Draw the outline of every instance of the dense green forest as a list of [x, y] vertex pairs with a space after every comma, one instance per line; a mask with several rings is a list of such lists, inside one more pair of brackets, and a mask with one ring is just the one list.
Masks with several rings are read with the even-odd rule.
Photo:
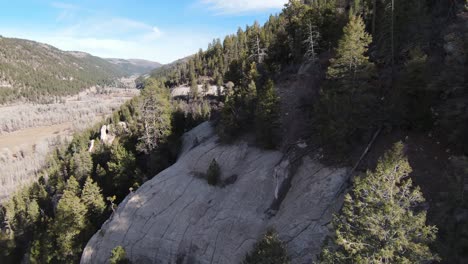
[[[468, 5], [466, 1], [418, 0], [356, 0], [343, 4], [332, 0], [302, 1], [291, 0], [280, 14], [274, 15], [263, 25], [255, 23], [222, 40], [216, 39], [206, 49], [188, 58], [154, 71], [144, 83], [143, 94], [125, 105], [108, 120], [117, 128], [120, 121], [128, 123], [128, 130], [118, 130], [116, 140], [110, 147], [98, 141], [93, 152], [88, 152], [88, 141], [98, 137], [98, 126], [74, 137], [70, 145], [55, 152], [37, 183], [21, 190], [2, 207], [0, 248], [4, 258], [13, 263], [25, 258], [34, 263], [77, 263], [85, 244], [124, 197], [148, 179], [174, 162], [180, 137], [187, 130], [204, 120], [214, 118], [221, 140], [230, 143], [246, 132], [255, 134], [259, 147], [281, 149], [280, 99], [274, 85], [285, 75], [291, 75], [307, 64], [322, 79], [316, 90], [317, 97], [310, 98], [309, 121], [313, 125], [308, 132], [315, 143], [323, 148], [326, 162], [343, 165], [350, 163], [353, 150], [367, 143], [376, 131], [404, 131], [422, 135], [427, 133], [450, 148], [453, 153], [462, 157], [468, 155], [468, 142], [465, 136], [468, 131], [468, 91], [466, 83], [467, 21]], [[439, 260], [445, 263], [461, 263], [466, 256], [467, 222], [453, 222], [452, 218], [427, 214], [422, 193], [409, 178], [412, 170], [402, 144], [398, 143], [384, 153], [376, 165], [356, 178], [342, 210], [335, 218], [332, 224], [334, 231], [320, 258], [323, 263], [425, 263]], [[246, 258], [245, 263], [289, 263], [287, 253], [272, 230]], [[225, 88], [216, 98], [203, 98], [195, 88], [185, 100], [170, 100], [167, 89], [180, 85], [195, 87], [199, 84], [214, 84]], [[462, 190], [455, 188], [442, 203], [449, 214], [468, 208]], [[460, 166], [446, 173], [458, 178], [466, 174], [467, 164], [461, 158]], [[117, 247], [112, 256], [125, 258], [125, 253]], [[259, 261], [270, 258], [275, 255], [274, 262]]]
[[134, 60], [133, 61], [104, 59], [80, 52], [68, 52], [59, 50], [49, 45], [21, 39], [0, 37], [0, 104], [20, 99], [24, 99], [35, 102], [44, 102], [53, 101], [51, 98], [75, 94], [94, 85], [112, 85], [117, 78], [137, 73], [146, 73], [159, 66], [150, 62]]

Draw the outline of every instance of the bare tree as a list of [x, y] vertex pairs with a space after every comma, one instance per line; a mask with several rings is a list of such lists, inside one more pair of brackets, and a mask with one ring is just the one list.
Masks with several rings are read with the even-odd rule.
[[306, 52], [304, 56], [307, 60], [312, 62], [316, 62], [317, 58], [317, 54], [316, 51], [319, 47], [318, 42], [320, 39], [320, 34], [316, 26], [311, 23], [313, 22], [309, 22], [307, 32], [306, 38], [303, 42], [306, 47]]
[[252, 58], [256, 59], [259, 64], [263, 62], [264, 58], [269, 54], [267, 54], [267, 50], [266, 48], [262, 48], [261, 45], [260, 36], [259, 38], [258, 34], [253, 42], [251, 53], [253, 54], [248, 58]]

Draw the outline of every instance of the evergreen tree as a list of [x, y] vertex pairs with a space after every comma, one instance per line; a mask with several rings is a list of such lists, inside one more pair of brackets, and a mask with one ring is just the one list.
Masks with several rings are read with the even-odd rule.
[[168, 90], [159, 83], [150, 83], [144, 90], [142, 93], [142, 99], [140, 110], [141, 115], [139, 121], [141, 134], [137, 148], [139, 150], [146, 153], [153, 151], [158, 145], [165, 143], [171, 131], [171, 106], [169, 100]]
[[129, 188], [136, 182], [136, 178], [137, 174], [136, 169], [135, 156], [121, 145], [115, 142], [112, 146], [110, 159], [108, 163], [109, 175], [112, 175], [111, 182], [112, 190], [119, 198], [123, 198], [128, 192], [128, 188]]
[[64, 194], [66, 190], [67, 191], [74, 194], [74, 195], [79, 196], [81, 193], [80, 185], [79, 183], [74, 176], [72, 176], [67, 180], [64, 192]]
[[263, 88], [260, 92], [255, 114], [256, 122], [255, 124], [257, 140], [266, 148], [272, 148], [276, 146], [278, 142], [277, 131], [276, 131], [279, 125], [279, 99], [276, 94], [273, 81], [268, 80]]
[[190, 84], [190, 92], [189, 97], [193, 99], [197, 99], [198, 97], [198, 84], [196, 79], [194, 78], [192, 79], [191, 77]]
[[430, 78], [428, 73], [427, 56], [418, 47], [409, 52], [409, 58], [404, 67], [399, 75], [399, 79], [396, 83], [395, 91], [392, 95], [392, 114], [397, 116], [392, 116], [392, 120], [399, 122], [406, 128], [423, 130], [429, 128], [433, 123], [433, 111], [432, 107], [434, 99], [438, 97], [438, 93], [434, 90], [428, 87], [428, 81]]
[[279, 240], [278, 236], [275, 231], [269, 230], [260, 241], [256, 243], [252, 252], [247, 255], [242, 263], [245, 264], [290, 264], [290, 259], [284, 245], [281, 240]]
[[235, 104], [235, 99], [229, 98], [225, 103], [221, 111], [221, 116], [220, 121], [217, 127], [217, 133], [222, 141], [229, 142], [234, 139], [239, 132], [240, 128], [240, 123], [237, 110]]
[[308, 10], [310, 6], [304, 5], [300, 0], [289, 0], [284, 9], [283, 10], [283, 14], [285, 17], [287, 22], [286, 26], [286, 30], [288, 37], [289, 50], [291, 55], [292, 55], [293, 61], [298, 62], [302, 61], [303, 55], [303, 33], [301, 29], [302, 21], [301, 21], [305, 14]]
[[245, 95], [245, 99], [249, 101], [251, 101], [255, 99], [257, 95], [257, 92], [256, 83], [259, 76], [257, 69], [257, 64], [254, 62], [252, 62], [246, 75], [245, 81], [245, 85], [247, 89]]
[[353, 184], [352, 193], [346, 195], [342, 211], [333, 221], [336, 236], [334, 240], [336, 247], [332, 250], [325, 248], [322, 254], [322, 263], [424, 263], [439, 259], [430, 250], [428, 245], [435, 240], [437, 230], [435, 226], [426, 226], [426, 212], [416, 208], [425, 200], [419, 188], [413, 188], [411, 179], [407, 179], [412, 170], [403, 152], [403, 143], [398, 143], [380, 159], [374, 172], [368, 172], [363, 176], [357, 178]]
[[351, 16], [349, 21], [343, 30], [343, 36], [339, 42], [336, 52], [336, 58], [332, 60], [327, 72], [327, 78], [334, 80], [341, 80], [340, 84], [343, 86], [343, 89], [349, 88], [355, 88], [356, 82], [360, 74], [366, 74], [372, 65], [369, 61], [369, 59], [366, 55], [368, 46], [372, 41], [371, 36], [366, 32], [364, 23], [361, 17]]
[[367, 51], [367, 47], [371, 41], [370, 35], [366, 33], [363, 21], [360, 17], [351, 16], [347, 25], [344, 29], [344, 33], [339, 43], [336, 53], [336, 58], [332, 60], [327, 72], [327, 80], [323, 86], [321, 93], [320, 101], [314, 107], [315, 111], [314, 115], [317, 121], [316, 128], [323, 143], [330, 146], [334, 152], [343, 154], [357, 141], [362, 140], [362, 136], [371, 128], [368, 124], [375, 124], [374, 120], [379, 113], [378, 106], [376, 102], [375, 90], [372, 90], [369, 83], [372, 72], [373, 66], [369, 61], [366, 55]]
[[80, 180], [84, 179], [83, 180], [90, 175], [93, 168], [93, 164], [91, 156], [89, 152], [84, 150], [81, 151], [73, 154], [73, 158], [71, 159], [70, 166], [72, 170], [71, 174], [75, 176], [78, 181], [82, 182], [84, 182]]
[[49, 233], [41, 233], [39, 238], [33, 241], [29, 252], [29, 260], [31, 264], [36, 264], [51, 263], [54, 258], [54, 250], [55, 250], [53, 242], [53, 238], [51, 238]]
[[109, 263], [112, 264], [129, 264], [130, 262], [128, 258], [127, 257], [125, 249], [121, 246], [117, 246], [112, 250], [110, 260], [109, 258]]
[[203, 95], [206, 96], [210, 89], [210, 87], [209, 83], [205, 81], [203, 84]]
[[40, 194], [46, 191], [41, 187], [37, 192], [33, 191], [34, 186], [42, 187], [38, 184], [36, 182], [33, 187], [25, 188], [18, 191], [0, 208], [0, 257], [4, 258], [7, 263], [16, 263], [21, 261], [22, 256], [28, 249], [29, 245], [29, 241], [33, 239], [35, 233], [39, 228], [44, 219], [41, 216], [39, 203], [46, 194]]
[[78, 183], [73, 176], [68, 180], [66, 188], [57, 206], [56, 213], [52, 228], [56, 243], [56, 255], [59, 262], [75, 262], [79, 259], [82, 248], [81, 247], [84, 241], [80, 241], [80, 233], [86, 229], [86, 219], [87, 209], [85, 203], [84, 205], [77, 194], [80, 191]]
[[101, 190], [97, 184], [88, 176], [84, 185], [81, 193], [81, 197], [82, 203], [86, 206], [88, 214], [87, 217], [91, 223], [96, 224], [100, 222], [103, 213], [106, 207], [104, 199], [102, 195]]
[[215, 159], [213, 159], [207, 171], [206, 177], [207, 177], [208, 184], [215, 186], [216, 185], [219, 183], [221, 175], [221, 171], [219, 166]]

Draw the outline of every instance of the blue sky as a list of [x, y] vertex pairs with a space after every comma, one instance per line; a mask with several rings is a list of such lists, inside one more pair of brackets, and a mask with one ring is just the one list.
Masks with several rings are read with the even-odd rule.
[[200, 48], [206, 49], [208, 43], [214, 38], [221, 38], [228, 34], [236, 32], [239, 26], [244, 27], [256, 20], [261, 23], [265, 22], [270, 14], [279, 12], [287, 0], [141, 0], [82, 0], [78, 1], [16, 0], [0, 0], [0, 35], [7, 37], [12, 37], [29, 39], [50, 44], [64, 50], [75, 50], [84, 51], [102, 57], [135, 58], [147, 59], [167, 63], [194, 53]]

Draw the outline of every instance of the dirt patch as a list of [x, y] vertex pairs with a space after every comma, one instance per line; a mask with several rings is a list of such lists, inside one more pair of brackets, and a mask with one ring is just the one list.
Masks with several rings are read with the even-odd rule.
[[301, 140], [310, 138], [312, 106], [315, 99], [319, 93], [320, 83], [323, 78], [323, 73], [317, 66], [311, 65], [305, 65], [301, 71], [297, 74], [281, 80], [277, 81], [277, 91], [280, 98], [281, 111], [280, 118], [282, 130], [283, 144], [282, 149], [286, 149], [292, 144], [294, 144]]

